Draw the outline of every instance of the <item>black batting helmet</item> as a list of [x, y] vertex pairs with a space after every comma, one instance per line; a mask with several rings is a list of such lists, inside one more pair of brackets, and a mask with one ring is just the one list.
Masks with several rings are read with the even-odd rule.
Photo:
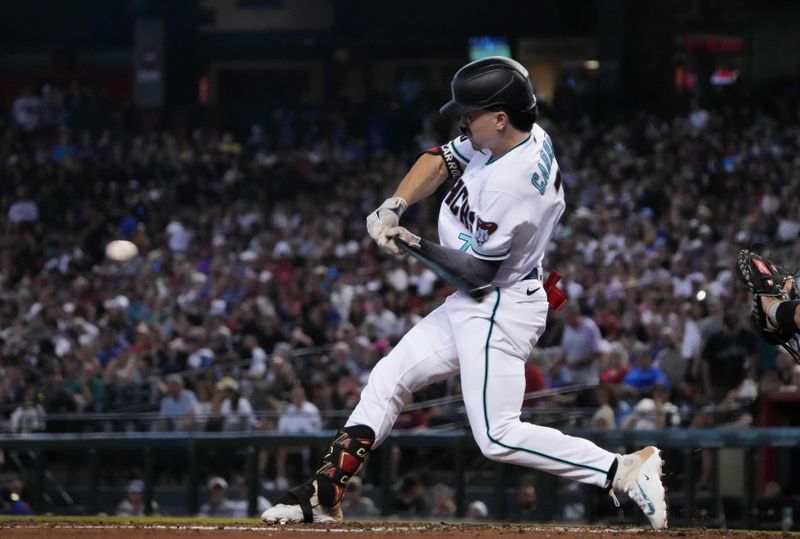
[[439, 110], [441, 115], [447, 117], [454, 116], [499, 105], [503, 105], [521, 112], [527, 112], [533, 110], [536, 104], [533, 86], [527, 71], [521, 64], [509, 58], [496, 56], [492, 56], [473, 61], [459, 69], [455, 74], [451, 83], [452, 99]]

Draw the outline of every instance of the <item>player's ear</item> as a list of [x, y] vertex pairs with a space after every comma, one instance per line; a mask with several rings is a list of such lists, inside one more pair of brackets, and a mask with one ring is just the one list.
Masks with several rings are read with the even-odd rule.
[[501, 110], [496, 113], [497, 115], [495, 120], [496, 126], [496, 131], [502, 131], [505, 127], [509, 125], [509, 118], [506, 112]]

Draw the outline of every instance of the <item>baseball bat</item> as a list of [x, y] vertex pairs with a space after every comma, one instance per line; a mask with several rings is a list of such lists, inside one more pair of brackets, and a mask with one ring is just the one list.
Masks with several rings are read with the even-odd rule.
[[403, 240], [398, 237], [392, 238], [402, 250], [417, 260], [441, 278], [459, 290], [467, 294], [475, 300], [480, 300], [490, 291], [492, 287], [491, 283], [485, 283], [471, 276], [456, 273], [426, 256], [418, 249], [413, 247]]

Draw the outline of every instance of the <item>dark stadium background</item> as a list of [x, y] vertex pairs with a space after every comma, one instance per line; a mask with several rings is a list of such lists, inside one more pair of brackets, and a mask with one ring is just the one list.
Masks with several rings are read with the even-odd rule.
[[[800, 260], [797, 236], [800, 229], [800, 4], [789, 1], [618, 0], [379, 2], [360, 0], [6, 0], [0, 11], [0, 512], [113, 513], [129, 492], [159, 502], [162, 514], [197, 515], [213, 478], [223, 475], [242, 514], [257, 515], [259, 495], [271, 500], [288, 484], [301, 480], [355, 403], [369, 369], [417, 318], [436, 306], [450, 290], [406, 261], [389, 260], [365, 239], [364, 217], [390, 193], [418, 152], [457, 133], [435, 113], [448, 98], [451, 73], [470, 59], [471, 43], [497, 44], [529, 68], [564, 176], [569, 208], [545, 269], [559, 268], [572, 301], [602, 332], [601, 387], [577, 391], [556, 367], [564, 319], [556, 313], [526, 373], [528, 389], [546, 392], [525, 402], [524, 418], [592, 435], [608, 447], [634, 446], [649, 439], [665, 443], [672, 523], [790, 529], [800, 504], [797, 429], [800, 373], [788, 357], [754, 338], [747, 326], [750, 301], [731, 273], [737, 249], [758, 243], [791, 268]], [[396, 426], [401, 433], [376, 454], [364, 475], [364, 491], [382, 514], [413, 518], [481, 518], [480, 500], [493, 520], [631, 522], [633, 513], [616, 511], [601, 494], [484, 461], [471, 442], [455, 381], [421, 391]], [[625, 368], [656, 359], [675, 409], [639, 418], [635, 407], [651, 394], [624, 382]], [[289, 439], [278, 427], [297, 385], [320, 413], [314, 431]], [[205, 406], [188, 422], [168, 420], [161, 406], [172, 374]], [[141, 256], [126, 264], [113, 264], [103, 255], [107, 242], [121, 237], [136, 242]], [[407, 213], [408, 226], [432, 238], [438, 201], [429, 201]], [[241, 421], [214, 408], [223, 400], [246, 400], [252, 409]], [[418, 513], [396, 503], [403, 488], [414, 490], [422, 476]], [[597, 412], [608, 397], [615, 421], [604, 429]]]

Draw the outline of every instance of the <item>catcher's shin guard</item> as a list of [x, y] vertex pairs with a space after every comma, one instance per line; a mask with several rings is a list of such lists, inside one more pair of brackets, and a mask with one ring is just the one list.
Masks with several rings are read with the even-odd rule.
[[346, 427], [332, 443], [327, 454], [323, 457], [321, 467], [315, 472], [318, 488], [318, 495], [320, 502], [323, 506], [331, 507], [338, 503], [343, 497], [347, 483], [352, 476], [356, 474], [367, 457], [376, 437], [370, 427], [360, 425]]

